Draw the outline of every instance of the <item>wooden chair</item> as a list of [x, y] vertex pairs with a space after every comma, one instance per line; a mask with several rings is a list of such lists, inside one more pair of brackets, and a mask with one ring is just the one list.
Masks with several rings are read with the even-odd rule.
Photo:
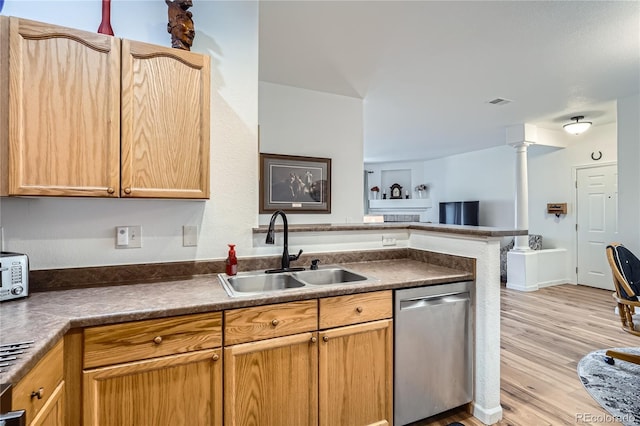
[[[636, 336], [640, 336], [640, 303], [639, 299], [640, 291], [640, 260], [630, 251], [620, 243], [611, 243], [606, 248], [606, 256], [612, 271], [614, 285], [616, 290], [612, 295], [613, 299], [616, 301], [623, 330]], [[615, 358], [638, 364], [640, 364], [640, 356], [612, 350], [608, 350], [606, 353], [607, 357]], [[636, 307], [639, 311], [636, 315]]]

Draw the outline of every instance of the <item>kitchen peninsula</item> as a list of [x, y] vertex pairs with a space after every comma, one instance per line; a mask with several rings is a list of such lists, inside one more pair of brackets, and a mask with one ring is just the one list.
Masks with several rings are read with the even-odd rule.
[[[474, 288], [475, 358], [473, 414], [486, 424], [494, 423], [501, 417], [499, 363], [499, 239], [511, 235], [527, 235], [525, 231], [412, 223], [397, 224], [289, 225], [290, 245], [306, 250], [298, 264], [307, 266], [311, 258], [321, 258], [321, 264], [341, 264], [352, 270], [377, 278], [375, 283], [339, 286], [309, 291], [290, 291], [247, 298], [231, 298], [225, 292], [214, 274], [224, 270], [223, 261], [187, 263], [172, 269], [181, 271], [182, 277], [154, 276], [151, 281], [134, 284], [95, 287], [80, 283], [74, 287], [64, 275], [73, 271], [34, 271], [34, 288], [50, 278], [49, 289], [61, 288], [65, 290], [34, 292], [29, 298], [1, 304], [3, 331], [0, 343], [33, 340], [34, 344], [21, 361], [1, 373], [0, 381], [14, 383], [23, 378], [58, 341], [65, 339], [65, 351], [74, 347], [66, 345], [69, 335], [85, 328], [125, 322], [225, 311], [239, 308], [275, 304], [476, 279]], [[241, 270], [260, 270], [276, 264], [278, 257], [240, 259]], [[267, 229], [255, 228], [254, 233], [256, 248], [262, 244]], [[103, 270], [113, 268], [114, 276], [126, 269], [136, 269], [137, 265], [97, 268]], [[322, 250], [323, 238], [334, 240], [334, 251]], [[395, 241], [396, 247], [380, 247], [380, 240]], [[154, 265], [139, 265], [139, 269], [151, 271]], [[374, 238], [378, 248], [373, 249]]]

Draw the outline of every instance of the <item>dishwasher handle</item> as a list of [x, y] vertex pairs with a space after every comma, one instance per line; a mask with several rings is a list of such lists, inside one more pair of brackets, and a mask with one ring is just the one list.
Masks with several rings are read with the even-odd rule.
[[400, 311], [405, 310], [436, 306], [451, 303], [462, 302], [466, 302], [470, 301], [470, 296], [468, 292], [461, 293], [455, 293], [421, 297], [402, 300], [400, 300]]

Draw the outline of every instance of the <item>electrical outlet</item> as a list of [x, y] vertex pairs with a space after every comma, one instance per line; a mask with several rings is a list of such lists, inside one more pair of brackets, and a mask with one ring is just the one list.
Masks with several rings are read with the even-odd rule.
[[395, 246], [397, 243], [396, 238], [392, 236], [388, 236], [383, 235], [382, 238], [382, 245], [385, 246]]
[[129, 248], [142, 248], [141, 231], [141, 226], [137, 225], [138, 226], [116, 226], [116, 249]]
[[188, 226], [184, 225], [183, 228], [183, 246], [188, 247], [197, 246], [198, 228], [197, 226]]

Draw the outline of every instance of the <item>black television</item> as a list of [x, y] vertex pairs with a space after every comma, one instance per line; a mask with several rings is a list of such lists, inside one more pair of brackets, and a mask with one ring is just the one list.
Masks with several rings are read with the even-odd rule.
[[479, 201], [459, 201], [457, 202], [439, 202], [439, 224], [453, 224], [479, 226]]

